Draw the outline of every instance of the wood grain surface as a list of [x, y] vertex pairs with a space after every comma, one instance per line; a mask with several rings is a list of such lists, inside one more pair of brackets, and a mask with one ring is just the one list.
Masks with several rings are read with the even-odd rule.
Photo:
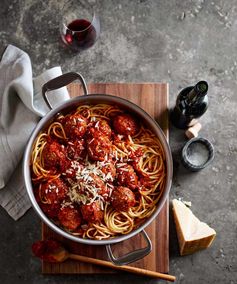
[[[164, 83], [99, 83], [97, 84], [88, 84], [88, 89], [90, 94], [109, 94], [122, 97], [133, 102], [141, 107], [153, 117], [158, 122], [168, 139], [168, 84]], [[168, 273], [169, 269], [169, 222], [168, 199], [157, 218], [145, 229], [152, 242], [153, 248], [151, 253], [144, 258], [140, 260], [130, 264], [130, 266], [139, 267], [145, 269], [164, 273]], [[71, 274], [112, 273], [116, 271], [89, 264], [82, 263], [72, 260], [68, 260], [63, 263], [50, 263], [42, 262], [42, 273], [52, 274], [65, 273]], [[65, 239], [54, 232], [44, 224], [42, 224], [42, 240], [50, 238], [59, 240], [73, 253], [95, 258], [107, 260], [107, 254], [104, 246], [94, 246], [84, 245]], [[144, 246], [144, 242], [140, 234], [119, 244], [113, 245], [113, 250], [115, 255], [120, 255]], [[68, 87], [71, 97], [74, 97], [82, 94], [80, 84], [72, 83]]]

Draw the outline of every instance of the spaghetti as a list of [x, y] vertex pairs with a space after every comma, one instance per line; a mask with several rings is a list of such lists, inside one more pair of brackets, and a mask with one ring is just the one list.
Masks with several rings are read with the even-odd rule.
[[36, 199], [44, 213], [58, 225], [70, 233], [79, 237], [102, 240], [131, 232], [153, 213], [159, 200], [165, 185], [166, 178], [165, 155], [159, 139], [148, 129], [138, 123], [134, 117], [117, 107], [105, 104], [82, 105], [72, 112], [57, 117], [37, 138], [34, 144], [31, 157], [32, 182]]

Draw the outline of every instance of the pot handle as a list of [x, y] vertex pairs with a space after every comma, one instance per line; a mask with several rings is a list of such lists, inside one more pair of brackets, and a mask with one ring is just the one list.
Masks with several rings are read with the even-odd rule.
[[43, 85], [42, 90], [43, 97], [47, 105], [50, 109], [54, 109], [53, 108], [50, 102], [46, 93], [49, 91], [61, 88], [66, 86], [70, 83], [78, 79], [82, 85], [84, 95], [88, 95], [88, 91], [86, 83], [83, 77], [80, 73], [73, 72], [69, 72], [55, 78], [49, 81], [45, 84]]
[[141, 232], [144, 238], [147, 243], [147, 245], [145, 248], [139, 249], [136, 250], [122, 256], [116, 257], [113, 254], [111, 247], [111, 245], [106, 245], [106, 250], [109, 258], [111, 262], [112, 262], [116, 265], [126, 265], [130, 263], [134, 262], [144, 257], [150, 253], [152, 249], [152, 244], [150, 239], [145, 231], [144, 230]]

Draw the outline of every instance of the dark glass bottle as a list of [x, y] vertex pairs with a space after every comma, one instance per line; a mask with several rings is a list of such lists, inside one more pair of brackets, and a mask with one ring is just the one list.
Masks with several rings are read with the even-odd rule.
[[190, 86], [182, 90], [179, 94], [177, 98], [175, 107], [171, 112], [171, 120], [174, 125], [175, 126], [182, 129], [185, 129], [195, 124], [198, 118], [202, 116], [206, 111], [208, 107], [208, 98], [207, 94], [208, 88], [208, 83], [205, 81], [200, 81], [194, 86]]

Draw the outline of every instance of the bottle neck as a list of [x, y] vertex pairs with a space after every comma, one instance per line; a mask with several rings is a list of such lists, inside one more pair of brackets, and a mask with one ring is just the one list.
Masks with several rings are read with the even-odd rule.
[[188, 105], [192, 105], [200, 103], [206, 95], [207, 94], [208, 86], [207, 82], [205, 81], [200, 81], [195, 85], [187, 95], [186, 98], [186, 102]]

